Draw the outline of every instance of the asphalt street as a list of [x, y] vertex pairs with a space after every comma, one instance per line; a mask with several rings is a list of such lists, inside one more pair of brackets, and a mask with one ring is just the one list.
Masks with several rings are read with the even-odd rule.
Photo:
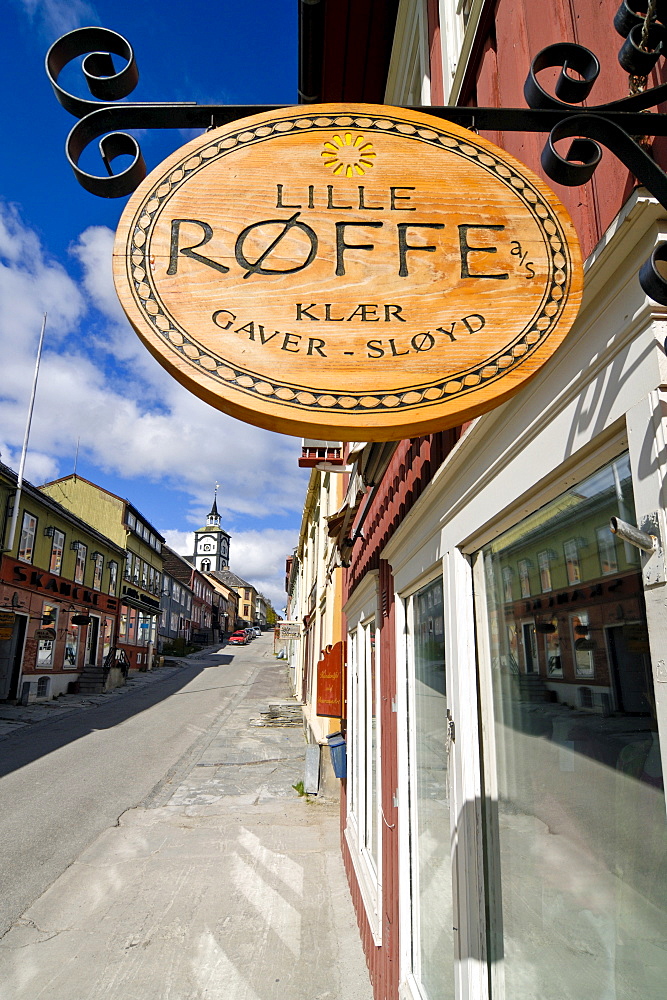
[[0, 864], [9, 877], [1, 895], [5, 932], [0, 939], [0, 1000], [371, 1000], [372, 992], [340, 853], [337, 795], [300, 796], [294, 787], [304, 775], [306, 745], [298, 707], [290, 695], [284, 662], [274, 659], [271, 637], [263, 636], [247, 647], [222, 649], [155, 676], [134, 679], [141, 686], [88, 707], [73, 701], [73, 709], [55, 721], [27, 723], [0, 741]]

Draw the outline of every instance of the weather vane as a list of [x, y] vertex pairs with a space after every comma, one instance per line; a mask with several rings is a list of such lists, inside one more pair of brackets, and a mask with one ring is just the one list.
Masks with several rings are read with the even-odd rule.
[[[644, 148], [646, 137], [667, 136], [667, 115], [648, 111], [667, 99], [667, 84], [647, 88], [647, 77], [667, 50], [667, 3], [648, 0], [646, 14], [635, 11], [638, 0], [623, 0], [614, 19], [615, 30], [625, 39], [617, 58], [630, 77], [630, 96], [602, 105], [580, 107], [589, 96], [599, 75], [600, 65], [596, 56], [582, 45], [566, 42], [549, 45], [534, 58], [523, 90], [528, 108], [457, 107], [453, 106], [413, 108], [464, 127], [495, 131], [550, 133], [542, 154], [542, 167], [551, 180], [567, 186], [577, 186], [590, 180], [602, 157], [601, 145], [611, 151], [667, 210], [667, 176]], [[136, 189], [148, 172], [137, 140], [124, 130], [159, 128], [214, 128], [264, 111], [279, 110], [283, 105], [242, 106], [187, 103], [115, 103], [131, 94], [139, 79], [132, 45], [118, 33], [101, 27], [83, 27], [66, 34], [53, 44], [46, 57], [46, 70], [59, 103], [79, 120], [66, 139], [66, 154], [76, 178], [85, 189], [98, 196], [110, 198], [127, 196]], [[667, 242], [659, 243], [641, 269], [638, 277], [646, 295], [667, 306], [667, 282], [658, 271], [658, 262], [667, 260]], [[82, 56], [82, 72], [93, 100], [77, 97], [64, 90], [58, 82], [62, 69], [73, 60]], [[97, 138], [107, 176], [95, 176], [78, 166], [83, 152]], [[553, 67], [561, 69], [553, 97], [539, 83], [538, 74]], [[114, 175], [112, 161], [122, 155], [133, 157], [129, 166]], [[557, 151], [555, 143], [568, 138], [573, 140], [565, 157]], [[112, 56], [123, 59], [124, 67], [117, 71]]]

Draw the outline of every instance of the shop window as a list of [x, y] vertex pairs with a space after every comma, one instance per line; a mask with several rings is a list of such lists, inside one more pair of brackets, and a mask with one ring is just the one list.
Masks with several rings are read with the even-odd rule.
[[125, 605], [121, 605], [119, 621], [119, 630], [118, 634], [120, 642], [127, 642], [129, 613], [129, 608]]
[[65, 534], [60, 530], [53, 528], [51, 552], [49, 570], [53, 575], [60, 575], [62, 567], [62, 563], [65, 538]]
[[48, 631], [52, 633], [49, 637], [45, 635], [38, 640], [37, 658], [36, 662], [38, 669], [51, 669], [54, 665], [55, 643], [57, 634], [58, 622], [58, 607], [49, 603], [44, 602], [42, 609], [42, 619], [40, 625], [40, 629], [44, 634]]
[[80, 627], [71, 622], [72, 615], [68, 615], [68, 622], [65, 634], [65, 648], [63, 666], [64, 669], [76, 669], [78, 665], [78, 660], [80, 640]]
[[[407, 608], [408, 629], [409, 696], [408, 703], [408, 764], [411, 780], [410, 842], [411, 846], [410, 875], [412, 890], [412, 972], [419, 986], [419, 995], [432, 1000], [451, 1000], [454, 991], [453, 960], [454, 956], [450, 829], [450, 737], [448, 727], [448, 699], [445, 668], [443, 582], [439, 578], [412, 595]], [[517, 631], [515, 627], [513, 633], [505, 635], [516, 651]]]
[[74, 576], [74, 583], [83, 584], [85, 579], [85, 570], [87, 554], [87, 546], [78, 541], [76, 551], [76, 558]]
[[589, 612], [583, 609], [569, 616], [575, 673], [576, 677], [594, 677], [594, 651], [597, 647], [597, 640], [593, 636], [589, 622]]
[[18, 555], [19, 560], [30, 563], [33, 561], [35, 537], [37, 526], [37, 518], [33, 515], [26, 511], [23, 515], [21, 532]]
[[102, 661], [104, 664], [111, 651], [113, 643], [113, 634], [114, 622], [112, 617], [104, 617], [102, 625]]
[[539, 623], [536, 627], [538, 632], [544, 633], [544, 647], [546, 667], [546, 672], [548, 677], [561, 677], [563, 674], [563, 668], [561, 654], [561, 646], [559, 632], [559, 623], [557, 618], [553, 618]]
[[127, 636], [127, 643], [133, 644], [137, 642], [137, 626], [138, 612], [135, 608], [131, 607], [129, 609]]
[[[667, 882], [664, 786], [642, 576], [633, 553], [609, 543], [609, 518], [615, 515], [636, 524], [629, 460], [623, 454], [499, 536], [478, 555], [484, 560], [476, 572], [486, 599], [478, 608], [480, 672], [490, 716], [483, 728], [484, 750], [493, 795], [486, 812], [485, 831], [491, 953], [502, 957], [503, 996], [517, 1000], [556, 996], [573, 1000], [586, 996], [627, 1000], [664, 995], [664, 934], [667, 923]], [[598, 539], [589, 551], [578, 545], [579, 565], [583, 581], [614, 573], [614, 583], [579, 585], [561, 593], [562, 600], [535, 618], [539, 654], [547, 666], [525, 684], [513, 667], [508, 615], [517, 613], [505, 603], [502, 568], [509, 557], [535, 558], [549, 547], [556, 552], [574, 535], [573, 527], [583, 538]], [[527, 621], [523, 621], [523, 647], [528, 662]]]

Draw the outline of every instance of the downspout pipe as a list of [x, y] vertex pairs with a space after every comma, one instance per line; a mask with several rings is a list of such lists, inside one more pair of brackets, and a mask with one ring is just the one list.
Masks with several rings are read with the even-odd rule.
[[313, 104], [321, 101], [322, 78], [321, 73], [324, 31], [325, 0], [299, 0], [298, 28], [299, 38], [298, 69], [298, 96], [299, 104]]

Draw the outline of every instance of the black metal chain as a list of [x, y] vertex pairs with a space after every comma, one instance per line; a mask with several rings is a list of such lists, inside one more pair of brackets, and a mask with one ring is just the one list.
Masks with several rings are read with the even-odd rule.
[[[648, 52], [649, 48], [648, 42], [650, 29], [655, 22], [657, 15], [656, 11], [657, 5], [657, 0], [648, 0], [647, 12], [644, 19], [641, 36], [641, 48]], [[629, 92], [630, 96], [645, 92], [648, 78], [646, 75], [640, 76], [629, 74]]]

